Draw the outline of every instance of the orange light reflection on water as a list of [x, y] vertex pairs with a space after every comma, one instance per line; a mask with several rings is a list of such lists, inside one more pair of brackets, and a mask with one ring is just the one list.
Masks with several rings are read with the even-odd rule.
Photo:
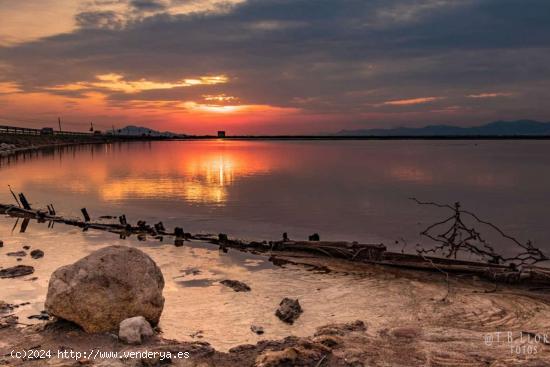
[[18, 167], [17, 176], [11, 180], [12, 186], [21, 188], [34, 184], [63, 186], [65, 190], [82, 194], [92, 194], [104, 201], [119, 201], [127, 199], [155, 198], [166, 199], [181, 199], [192, 202], [223, 205], [229, 200], [229, 188], [239, 179], [269, 172], [281, 161], [276, 162], [277, 155], [261, 143], [216, 141], [204, 141], [200, 142], [158, 142], [153, 149], [138, 144], [133, 148], [122, 148], [121, 153], [117, 146], [109, 145], [93, 150], [93, 159], [90, 159], [90, 150], [62, 156], [62, 165], [54, 160], [46, 166], [43, 161], [34, 160]]
[[[197, 142], [166, 144], [161, 145], [164, 149], [157, 149], [148, 152], [138, 151], [129, 164], [130, 171], [126, 177], [110, 177], [100, 188], [101, 199], [109, 201], [116, 201], [132, 198], [181, 198], [187, 201], [222, 205], [228, 201], [228, 189], [237, 179], [262, 173], [269, 172], [274, 161], [272, 156], [263, 150], [254, 149], [258, 144], [243, 142], [210, 141], [208, 142]], [[250, 149], [243, 149], [243, 145], [250, 145]]]

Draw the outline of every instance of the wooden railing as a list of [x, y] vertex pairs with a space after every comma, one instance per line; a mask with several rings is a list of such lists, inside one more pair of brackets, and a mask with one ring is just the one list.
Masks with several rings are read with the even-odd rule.
[[37, 129], [20, 127], [0, 125], [0, 134], [4, 134], [27, 135], [93, 135], [92, 133], [84, 132], [62, 131], [51, 130], [43, 129]]

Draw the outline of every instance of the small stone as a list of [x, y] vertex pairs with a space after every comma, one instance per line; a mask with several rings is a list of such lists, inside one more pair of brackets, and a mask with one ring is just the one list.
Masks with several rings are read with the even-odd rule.
[[34, 273], [34, 267], [25, 265], [18, 265], [16, 266], [4, 269], [0, 269], [0, 278], [12, 278], [19, 277], [27, 275]]
[[29, 250], [30, 248], [30, 246], [26, 245], [22, 247], [24, 250]]
[[246, 284], [242, 282], [234, 280], [224, 280], [219, 283], [231, 288], [236, 292], [247, 292], [251, 291], [251, 288]]
[[49, 314], [44, 310], [38, 315], [34, 315], [28, 316], [28, 319], [35, 319], [45, 321], [49, 320], [50, 318]]
[[24, 251], [18, 251], [16, 252], [9, 252], [5, 255], [9, 256], [18, 257], [22, 257], [27, 256], [27, 253]]
[[303, 311], [299, 303], [298, 299], [284, 298], [280, 303], [278, 308], [275, 314], [280, 320], [289, 324], [293, 324], [296, 319], [300, 316]]
[[142, 337], [149, 337], [154, 335], [153, 329], [147, 320], [142, 316], [138, 316], [123, 320], [120, 324], [119, 331], [119, 338], [123, 341], [129, 344], [142, 344]]
[[252, 325], [250, 329], [251, 329], [251, 331], [258, 335], [260, 335], [264, 334], [264, 328], [260, 326]]
[[37, 249], [32, 251], [31, 250], [30, 256], [34, 259], [38, 259], [44, 257], [44, 251]]
[[2, 240], [0, 240], [0, 247], [3, 247], [4, 244]]

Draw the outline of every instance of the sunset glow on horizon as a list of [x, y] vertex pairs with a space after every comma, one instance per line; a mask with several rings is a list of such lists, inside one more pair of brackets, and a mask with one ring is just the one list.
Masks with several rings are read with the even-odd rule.
[[[120, 0], [114, 1], [28, 0], [24, 2], [0, 1], [0, 124], [33, 127], [55, 126], [59, 115], [67, 129], [85, 131], [92, 120], [99, 129], [136, 125], [188, 134], [211, 134], [220, 129], [236, 134], [312, 134], [354, 129], [421, 126], [444, 123], [468, 126], [500, 119], [549, 119], [550, 109], [543, 106], [550, 86], [550, 49], [546, 41], [550, 35], [550, 27], [543, 14], [549, 10], [547, 3], [531, 0], [525, 6], [494, 0], [478, 0], [459, 2], [434, 0], [346, 1], [345, 5], [333, 0], [322, 0], [322, 4], [304, 1], [208, 0], [187, 2], [179, 0]], [[517, 17], [523, 10], [530, 16]]]

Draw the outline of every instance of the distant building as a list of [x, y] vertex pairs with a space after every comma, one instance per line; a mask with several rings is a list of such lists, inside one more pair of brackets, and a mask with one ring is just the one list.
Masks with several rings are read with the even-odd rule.
[[42, 135], [53, 135], [54, 133], [54, 132], [53, 128], [47, 127], [43, 127], [45, 128], [41, 128], [40, 133]]
[[218, 138], [225, 138], [226, 136], [226, 132], [224, 131], [218, 131], [217, 134]]

